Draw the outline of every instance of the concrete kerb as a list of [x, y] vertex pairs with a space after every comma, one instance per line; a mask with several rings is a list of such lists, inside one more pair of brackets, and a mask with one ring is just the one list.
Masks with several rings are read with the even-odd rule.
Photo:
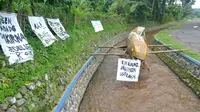
[[[180, 52], [177, 52], [177, 53], [186, 58], [192, 62], [200, 66], [200, 61], [197, 60], [187, 55]], [[173, 50], [173, 48], [169, 46], [168, 46], [164, 43], [163, 42], [158, 40], [156, 36], [154, 36], [154, 39], [164, 45], [166, 45], [167, 48], [171, 50]]]

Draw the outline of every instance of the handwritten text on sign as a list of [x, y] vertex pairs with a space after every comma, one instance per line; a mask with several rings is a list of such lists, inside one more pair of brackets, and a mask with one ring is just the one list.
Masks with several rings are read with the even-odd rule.
[[95, 30], [95, 32], [98, 32], [103, 30], [103, 27], [100, 21], [91, 21], [92, 24]]
[[26, 39], [26, 38], [21, 30], [17, 21], [16, 14], [12, 13], [13, 14], [0, 13], [3, 19], [1, 24], [0, 25], [0, 44], [5, 55], [9, 57], [9, 63], [12, 64], [17, 62], [20, 63], [30, 60], [33, 60], [33, 51], [31, 47], [28, 43]]
[[67, 39], [66, 38], [70, 37], [65, 30], [65, 29], [61, 23], [59, 19], [47, 19], [49, 25], [56, 34], [63, 40]]
[[42, 42], [45, 47], [50, 46], [56, 39], [50, 31], [47, 26], [43, 17], [39, 17], [30, 16], [28, 17], [29, 21], [29, 22], [31, 26], [31, 27], [34, 32]]
[[117, 80], [122, 81], [131, 81], [135, 82], [133, 81], [138, 81], [140, 68], [141, 62], [140, 60], [129, 59], [125, 59], [119, 58], [118, 61], [118, 67], [117, 76]]

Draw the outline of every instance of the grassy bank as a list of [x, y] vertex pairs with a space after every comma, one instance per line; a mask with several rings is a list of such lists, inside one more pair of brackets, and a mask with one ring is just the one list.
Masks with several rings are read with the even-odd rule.
[[190, 49], [186, 46], [180, 43], [176, 40], [174, 39], [170, 36], [170, 32], [174, 30], [179, 29], [185, 24], [183, 23], [182, 23], [178, 25], [173, 27], [170, 29], [166, 29], [160, 32], [156, 35], [157, 39], [165, 43], [166, 44], [171, 44], [170, 46], [175, 49], [187, 49], [189, 50], [182, 52], [185, 54], [199, 61], [200, 61], [200, 53], [197, 52], [191, 49]]
[[[19, 64], [9, 65], [8, 64], [0, 69], [1, 76], [5, 78], [5, 81], [1, 83], [0, 90], [0, 102], [3, 102], [5, 98], [14, 94], [19, 91], [19, 87], [31, 82], [35, 82], [43, 79], [46, 73], [51, 77], [55, 77], [51, 80], [57, 80], [57, 78], [62, 76], [69, 75], [67, 78], [67, 84], [75, 74], [86, 61], [90, 55], [90, 53], [94, 52], [97, 48], [94, 46], [97, 44], [102, 44], [115, 35], [123, 31], [127, 28], [127, 24], [115, 23], [103, 23], [104, 31], [99, 33], [95, 33], [93, 28], [90, 22], [83, 22], [76, 26], [73, 30], [69, 30], [68, 33], [72, 36], [65, 41], [59, 40], [52, 45], [46, 48], [44, 47], [38, 38], [29, 36], [28, 39], [29, 44], [33, 47], [34, 51], [34, 60]], [[49, 73], [50, 70], [53, 74]], [[3, 55], [1, 51], [1, 56]]]

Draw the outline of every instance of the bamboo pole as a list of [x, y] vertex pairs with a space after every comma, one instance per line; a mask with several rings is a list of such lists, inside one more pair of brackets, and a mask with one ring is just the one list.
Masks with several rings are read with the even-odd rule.
[[127, 46], [128, 45], [124, 45], [120, 46], [99, 46], [99, 48], [126, 48]]
[[94, 54], [91, 55], [114, 55], [121, 56], [125, 56], [127, 54], [122, 53], [124, 54], [120, 53], [98, 53]]
[[[126, 48], [127, 46], [128, 45], [124, 45], [120, 46], [99, 46], [99, 48]], [[171, 44], [167, 45], [146, 45], [149, 47], [160, 47], [165, 46], [163, 47], [167, 46], [170, 46]]]
[[152, 54], [163, 53], [176, 52], [180, 52], [188, 50], [189, 49], [183, 49], [179, 50], [172, 50], [160, 51], [152, 51], [148, 52], [148, 54]]
[[172, 44], [167, 44], [169, 45], [148, 45], [148, 47], [159, 47], [166, 46], [170, 46]]

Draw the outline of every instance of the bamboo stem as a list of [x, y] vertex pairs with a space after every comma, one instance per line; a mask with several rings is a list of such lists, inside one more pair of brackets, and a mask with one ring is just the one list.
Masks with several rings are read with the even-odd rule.
[[186, 49], [183, 49], [179, 50], [172, 50], [160, 51], [151, 51], [147, 53], [149, 54], [153, 54], [162, 53], [175, 52], [180, 52], [188, 50]]
[[114, 55], [121, 56], [125, 56], [127, 54], [122, 53], [124, 54], [120, 53], [98, 53], [94, 54], [91, 55]]
[[167, 44], [169, 45], [148, 45], [148, 47], [159, 47], [166, 46], [170, 46], [172, 44]]
[[120, 46], [99, 46], [99, 48], [126, 48], [127, 46], [128, 45], [124, 45]]

